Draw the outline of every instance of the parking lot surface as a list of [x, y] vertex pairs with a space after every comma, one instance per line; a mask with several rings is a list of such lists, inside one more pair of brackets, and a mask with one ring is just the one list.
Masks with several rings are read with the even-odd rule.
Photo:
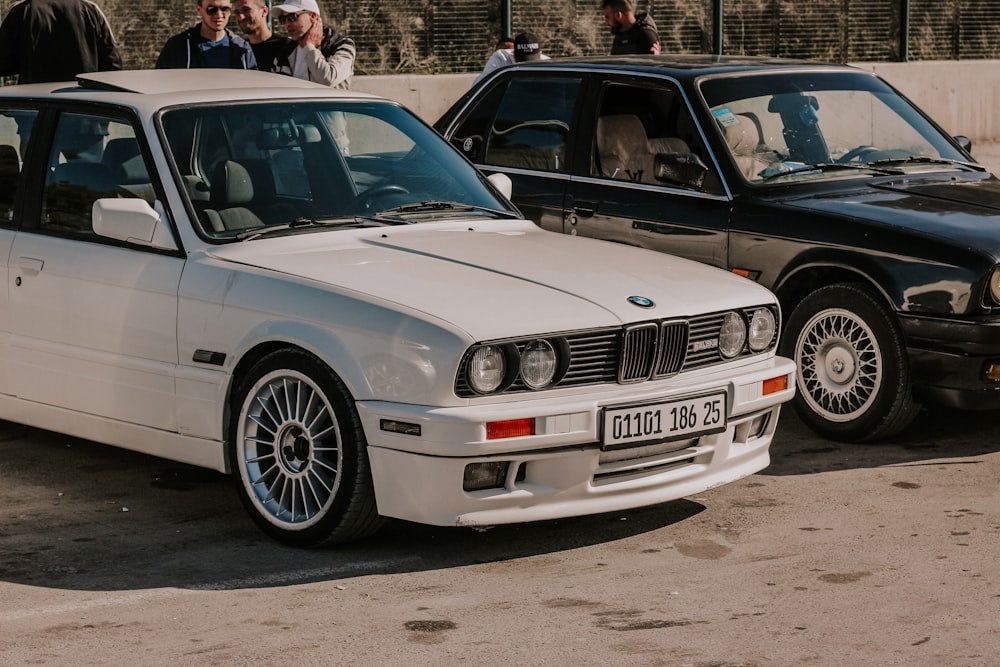
[[786, 409], [772, 452], [772, 465], [760, 474], [691, 498], [641, 510], [476, 531], [394, 522], [366, 543], [321, 550], [296, 550], [271, 542], [252, 525], [225, 476], [0, 421], [0, 665], [445, 665], [690, 665], [700, 667], [796, 665], [996, 665], [1000, 629], [1000, 415], [938, 411], [922, 413], [913, 429], [885, 444], [858, 446], [818, 440]]

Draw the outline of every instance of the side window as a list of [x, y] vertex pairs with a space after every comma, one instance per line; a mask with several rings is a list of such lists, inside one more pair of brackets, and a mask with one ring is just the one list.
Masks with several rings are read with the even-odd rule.
[[14, 208], [24, 156], [31, 134], [37, 112], [29, 110], [10, 110], [0, 111], [0, 226], [14, 226]]
[[719, 179], [705, 168], [711, 162], [695, 124], [681, 95], [674, 87], [667, 84], [652, 86], [637, 86], [609, 83], [603, 88], [591, 156], [591, 176], [651, 184], [680, 186], [701, 190], [712, 190]]
[[92, 237], [91, 212], [93, 203], [99, 198], [133, 197], [146, 199], [152, 205], [155, 196], [149, 173], [132, 126], [122, 120], [88, 114], [64, 113], [59, 117], [48, 159], [42, 205], [40, 228], [51, 232], [86, 237]]
[[553, 172], [568, 172], [567, 143], [574, 111], [581, 86], [581, 80], [577, 78], [532, 78], [513, 79], [507, 88], [497, 110], [486, 144], [485, 156], [478, 162], [483, 164]]

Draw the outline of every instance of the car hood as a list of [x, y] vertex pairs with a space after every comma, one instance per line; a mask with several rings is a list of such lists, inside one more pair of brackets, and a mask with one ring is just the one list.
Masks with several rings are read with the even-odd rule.
[[972, 179], [958, 180], [931, 178], [877, 181], [863, 189], [843, 190], [805, 197], [800, 196], [781, 198], [781, 205], [839, 216], [844, 216], [890, 227], [901, 228], [955, 245], [974, 248], [1000, 258], [1000, 180], [993, 177], [977, 177]]
[[[218, 259], [314, 281], [421, 312], [460, 327], [477, 339], [492, 338], [605, 326], [675, 316], [683, 316], [773, 302], [774, 298], [764, 287], [719, 269], [650, 251], [543, 231], [529, 221], [476, 220], [354, 230], [322, 231], [255, 240], [214, 248], [208, 253]], [[643, 308], [628, 301], [633, 295], [651, 300], [653, 307]]]

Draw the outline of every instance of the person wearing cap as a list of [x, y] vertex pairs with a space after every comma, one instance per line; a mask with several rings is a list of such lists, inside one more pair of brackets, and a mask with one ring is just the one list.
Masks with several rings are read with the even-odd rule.
[[270, 6], [269, 0], [234, 0], [234, 9], [237, 22], [252, 47], [259, 70], [291, 75], [291, 69], [289, 61], [289, 54], [297, 44], [284, 35], [278, 35], [272, 31], [269, 20]]
[[652, 18], [647, 12], [635, 13], [635, 4], [633, 0], [602, 0], [602, 8], [606, 23], [610, 28], [614, 38], [610, 55], [638, 54], [660, 54], [660, 43], [657, 28]]
[[542, 54], [539, 41], [533, 33], [525, 32], [517, 35], [513, 41], [511, 48], [499, 48], [490, 57], [483, 70], [476, 78], [473, 83], [477, 83], [488, 74], [497, 69], [519, 62], [524, 62], [542, 59], [548, 59], [547, 55]]
[[284, 26], [288, 36], [296, 45], [289, 55], [292, 76], [337, 88], [349, 89], [352, 78], [356, 51], [354, 41], [328, 27], [324, 27], [316, 0], [288, 0], [272, 8], [275, 16]]
[[166, 69], [211, 68], [256, 69], [256, 60], [252, 48], [248, 42], [230, 31], [226, 27], [233, 11], [232, 0], [196, 0], [196, 10], [200, 18], [198, 25], [168, 39], [160, 53], [155, 68]]

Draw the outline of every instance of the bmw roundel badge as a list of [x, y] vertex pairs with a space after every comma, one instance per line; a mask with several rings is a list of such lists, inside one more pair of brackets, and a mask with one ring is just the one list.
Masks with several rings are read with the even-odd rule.
[[638, 296], [628, 296], [627, 301], [639, 307], [644, 308], [653, 308], [655, 304], [652, 300], [646, 297]]

